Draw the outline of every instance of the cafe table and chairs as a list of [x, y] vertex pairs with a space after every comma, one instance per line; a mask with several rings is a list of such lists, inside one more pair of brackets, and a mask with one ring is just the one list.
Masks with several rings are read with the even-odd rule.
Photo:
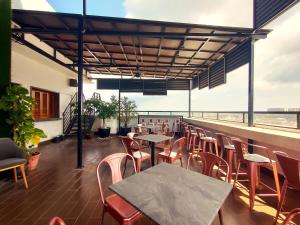
[[[156, 224], [165, 225], [172, 225], [176, 224], [185, 225], [211, 225], [215, 218], [220, 214], [219, 212], [232, 189], [232, 185], [214, 178], [192, 171], [182, 168], [176, 165], [165, 163], [161, 163], [135, 175], [131, 176], [121, 181], [110, 186], [109, 189], [117, 194], [150, 219]], [[224, 221], [220, 220], [221, 224]]]
[[135, 139], [139, 141], [146, 141], [150, 144], [151, 154], [151, 165], [154, 166], [155, 164], [155, 145], [158, 143], [165, 142], [163, 141], [171, 140], [172, 138], [172, 137], [164, 135], [156, 134], [148, 134], [144, 135], [136, 136]]

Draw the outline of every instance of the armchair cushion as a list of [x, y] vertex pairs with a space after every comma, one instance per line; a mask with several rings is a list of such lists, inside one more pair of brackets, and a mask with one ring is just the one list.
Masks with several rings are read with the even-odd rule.
[[0, 138], [0, 160], [11, 158], [21, 158], [25, 159], [25, 156], [21, 149], [9, 138]]
[[22, 164], [23, 164], [27, 161], [23, 158], [10, 158], [6, 159], [0, 160], [0, 170], [8, 168], [14, 166]]

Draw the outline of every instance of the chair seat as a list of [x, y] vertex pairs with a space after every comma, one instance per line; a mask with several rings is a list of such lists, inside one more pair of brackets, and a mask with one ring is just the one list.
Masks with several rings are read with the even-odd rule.
[[0, 160], [0, 170], [3, 169], [4, 169], [15, 166], [23, 164], [26, 162], [26, 159], [22, 158], [10, 158], [6, 159]]
[[200, 137], [200, 139], [205, 141], [210, 142], [216, 141], [216, 139], [212, 137]]
[[231, 144], [227, 145], [224, 145], [224, 148], [227, 150], [235, 150], [235, 149], [234, 145], [229, 145]]
[[133, 152], [133, 157], [136, 158], [150, 158], [151, 156], [149, 153], [136, 151], [137, 152]]
[[[244, 159], [248, 161], [260, 163], [269, 163], [270, 161], [270, 159], [261, 155], [255, 154], [244, 154]], [[273, 159], [272, 162], [275, 162]]]
[[111, 209], [121, 217], [125, 219], [127, 219], [132, 218], [141, 214], [140, 212], [118, 195], [116, 194], [112, 194], [105, 199], [105, 201], [109, 208]]
[[177, 152], [173, 152], [173, 150], [170, 155], [170, 152], [166, 151], [160, 153], [158, 154], [164, 157], [169, 157], [169, 153], [171, 158], [175, 158], [177, 154]]
[[163, 142], [156, 144], [155, 147], [156, 148], [160, 149], [158, 150], [170, 149], [170, 144], [166, 144]]

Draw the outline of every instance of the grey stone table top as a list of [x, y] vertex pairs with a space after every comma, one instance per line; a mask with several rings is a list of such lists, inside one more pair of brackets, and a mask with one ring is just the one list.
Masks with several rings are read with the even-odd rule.
[[224, 182], [201, 174], [196, 172], [187, 170], [177, 166], [165, 163], [161, 163], [156, 166], [150, 168], [142, 172], [127, 178], [122, 181], [112, 185], [109, 188], [122, 197], [158, 224], [163, 225], [210, 225], [218, 214], [218, 212], [232, 189], [232, 185]]
[[134, 137], [135, 139], [148, 141], [150, 142], [157, 143], [172, 139], [172, 137], [164, 135], [154, 134], [146, 134], [148, 135], [143, 135]]

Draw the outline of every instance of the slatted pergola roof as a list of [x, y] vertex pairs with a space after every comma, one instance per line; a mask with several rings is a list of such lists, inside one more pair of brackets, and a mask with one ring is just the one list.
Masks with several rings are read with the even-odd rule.
[[[206, 70], [227, 54], [245, 42], [254, 35], [252, 28], [229, 27], [152, 21], [95, 16], [85, 16], [74, 14], [54, 13], [23, 10], [13, 10], [13, 21], [20, 27], [13, 30], [15, 34], [22, 33], [30, 33], [35, 35], [41, 40], [71, 60], [73, 64], [68, 66], [77, 66], [78, 58], [78, 33], [80, 29], [80, 23], [83, 23], [83, 68], [93, 74], [106, 74], [128, 76], [132, 76], [141, 75], [141, 77], [169, 78], [181, 78], [190, 79], [195, 77], [201, 72]], [[266, 35], [270, 30], [256, 30], [255, 34], [257, 37]]]

